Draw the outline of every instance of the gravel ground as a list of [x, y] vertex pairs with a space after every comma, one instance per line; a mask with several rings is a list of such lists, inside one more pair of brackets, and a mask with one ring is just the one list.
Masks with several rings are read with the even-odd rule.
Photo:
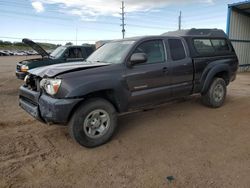
[[228, 90], [228, 96], [225, 105], [219, 109], [211, 109], [201, 105], [199, 96], [190, 97], [184, 101], [166, 105], [156, 109], [144, 112], [127, 115], [119, 118], [119, 128], [112, 141], [105, 145], [94, 149], [84, 148], [73, 142], [68, 133], [67, 127], [53, 126], [44, 125], [35, 120], [18, 107], [18, 88], [23, 82], [16, 79], [14, 74], [16, 62], [26, 57], [0, 57], [0, 169], [0, 187], [89, 187], [179, 187], [183, 188], [194, 187], [216, 187], [220, 188], [237, 187], [250, 187], [250, 143], [250, 73], [239, 74], [236, 81], [231, 84]]

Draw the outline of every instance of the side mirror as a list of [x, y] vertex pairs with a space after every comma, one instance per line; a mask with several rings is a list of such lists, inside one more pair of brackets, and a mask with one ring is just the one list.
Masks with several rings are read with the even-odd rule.
[[133, 53], [135, 54], [131, 54], [133, 55], [131, 56], [129, 64], [132, 66], [136, 64], [139, 64], [147, 62], [148, 58], [147, 60], [147, 55], [144, 53]]

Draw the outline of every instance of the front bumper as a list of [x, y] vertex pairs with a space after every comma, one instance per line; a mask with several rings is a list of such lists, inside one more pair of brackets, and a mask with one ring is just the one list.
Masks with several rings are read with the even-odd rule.
[[27, 74], [28, 73], [17, 71], [16, 72], [16, 77], [19, 79], [24, 80], [24, 79]]
[[19, 97], [19, 106], [36, 119], [45, 123], [60, 124], [66, 124], [68, 121], [70, 117], [71, 113], [74, 108], [82, 99], [56, 99], [49, 96], [45, 94], [41, 94], [40, 92], [32, 91], [27, 88], [23, 86], [21, 86], [19, 92], [20, 90]]

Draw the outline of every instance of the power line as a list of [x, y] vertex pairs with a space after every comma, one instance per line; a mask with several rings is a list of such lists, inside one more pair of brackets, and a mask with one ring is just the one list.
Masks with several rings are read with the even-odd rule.
[[[13, 8], [20, 9], [22, 9], [25, 13], [29, 12], [31, 13], [35, 13], [35, 9], [30, 5], [31, 6], [21, 5], [17, 4], [19, 3], [11, 4], [4, 4], [4, 3], [0, 1], [0, 7], [5, 10], [13, 10]], [[65, 12], [61, 11], [59, 10], [61, 9], [47, 8], [46, 6], [46, 13], [48, 13], [60, 15], [65, 15]]]
[[164, 15], [161, 19], [153, 20], [148, 17], [139, 18], [131, 17], [126, 16], [127, 23], [128, 22], [132, 21], [132, 22], [136, 21], [141, 22], [142, 20], [143, 19], [146, 23], [159, 24], [167, 23], [176, 24], [176, 21], [171, 18], [173, 17], [169, 18], [165, 18], [165, 17]]
[[[9, 2], [3, 2], [0, 0], [0, 6], [1, 8], [1, 4], [2, 5], [10, 7], [15, 7], [29, 9], [33, 7], [31, 6], [27, 6], [23, 4], [19, 3], [12, 4]], [[158, 19], [159, 20], [148, 20], [149, 17], [145, 17], [147, 12], [145, 12], [143, 19], [147, 19], [146, 23], [154, 23], [159, 24], [164, 23], [167, 19], [169, 24], [170, 21], [172, 23], [174, 20], [170, 18], [164, 18], [164, 22], [162, 19], [162, 21]], [[65, 13], [64, 13], [53, 8], [54, 9], [46, 9], [46, 12], [52, 13], [61, 14], [65, 15]], [[55, 19], [61, 19], [60, 17], [56, 17], [47, 15], [46, 17], [52, 18]], [[99, 23], [106, 24], [115, 24], [117, 23], [104, 22], [100, 22], [99, 20]], [[141, 21], [141, 19], [135, 18], [133, 18], [133, 21], [138, 20], [136, 21]], [[65, 17], [64, 21], [66, 20], [70, 20], [72, 19], [66, 18]], [[18, 14], [24, 12], [15, 12]], [[41, 16], [35, 15], [36, 17], [40, 17]], [[159, 18], [163, 19], [163, 17], [156, 17]], [[16, 13], [12, 12], [10, 13], [14, 14]], [[150, 17], [152, 17], [151, 14]], [[31, 16], [30, 13], [29, 15]], [[97, 22], [96, 20], [95, 22]], [[129, 19], [129, 16], [128, 17]]]
[[[32, 39], [30, 40], [39, 41], [75, 41], [75, 39]], [[22, 40], [23, 38], [14, 37], [4, 36], [0, 36], [1, 39], [11, 39], [18, 40]], [[91, 42], [101, 40], [99, 39], [94, 39], [96, 40], [92, 39], [86, 39], [88, 40], [81, 39], [79, 40], [78, 38], [78, 41], [87, 41]]]
[[[22, 15], [34, 18], [34, 17], [44, 19], [52, 19], [64, 21], [72, 21], [72, 19], [67, 18], [63, 18], [55, 16], [51, 16], [47, 15], [48, 16], [42, 16], [30, 14], [24, 13], [25, 12], [8, 11], [2, 9], [1, 11], [0, 9], [0, 13], [8, 13], [16, 15]], [[166, 28], [161, 27], [156, 25], [154, 26], [141, 25], [135, 24], [129, 24], [130, 26], [135, 27], [142, 28], [159, 29], [165, 30]], [[123, 33], [125, 37], [125, 26], [126, 24], [124, 23], [125, 21], [124, 3], [123, 2], [122, 8], [123, 12], [121, 13], [122, 15], [122, 25], [121, 23]], [[118, 23], [113, 22], [95, 21], [93, 22], [96, 23], [112, 25], [116, 25]], [[15, 5], [15, 7], [19, 7], [17, 6]], [[27, 5], [26, 7], [28, 8]], [[50, 11], [53, 12], [55, 11]], [[59, 13], [58, 11], [57, 13]]]
[[143, 25], [131, 24], [127, 24], [127, 26], [135, 27], [140, 28], [144, 28], [155, 29], [159, 30], [157, 29], [164, 30], [169, 29], [173, 29], [173, 27], [171, 28], [164, 27], [152, 26]]
[[[14, 3], [2, 1], [0, 0], [0, 8], [1, 6], [2, 5], [10, 7], [25, 8], [31, 10], [29, 9], [33, 7], [31, 6], [27, 6], [26, 4], [18, 3]], [[46, 6], [46, 12], [61, 14], [65, 14], [64, 12], [57, 10], [59, 9], [51, 8], [52, 7], [48, 8]], [[145, 11], [143, 15], [140, 16], [143, 16], [143, 20], [145, 16], [147, 19], [147, 15], [149, 17], [155, 17], [154, 15], [148, 15], [146, 11]], [[159, 18], [162, 19], [163, 19], [162, 15], [160, 18], [160, 16], [156, 16], [156, 18], [158, 18], [158, 20], [153, 21], [150, 22], [161, 22], [163, 21], [159, 21]], [[169, 19], [171, 20], [169, 21], [174, 21], [170, 19], [172, 18], [166, 18], [165, 16], [164, 20]], [[127, 18], [132, 17], [128, 15]], [[139, 13], [135, 13], [137, 14], [141, 14], [140, 11]], [[133, 20], [136, 20], [136, 18], [133, 18]], [[132, 14], [134, 13], [130, 13], [128, 14]], [[138, 17], [137, 20], [139, 20]], [[141, 19], [140, 20], [141, 22]]]
[[208, 18], [205, 18], [201, 20], [197, 19], [191, 20], [187, 19], [183, 19], [188, 23], [197, 24], [206, 22], [209, 23], [213, 22], [214, 24], [214, 20], [218, 20], [216, 21], [220, 20], [224, 20], [227, 18], [217, 17], [212, 17]]
[[[63, 21], [72, 21], [72, 19], [65, 19], [60, 17], [50, 16], [41, 16], [37, 15], [27, 14], [23, 12], [9, 11], [4, 10], [0, 9], [0, 13], [2, 13], [11, 14], [13, 17], [13, 14], [29, 17], [36, 18], [45, 19], [49, 19], [49, 20], [53, 19]], [[135, 24], [128, 24], [128, 25], [139, 28], [145, 28], [156, 29], [160, 29], [164, 30], [168, 28], [166, 28], [157, 26], [151, 26]], [[96, 23], [112, 25], [117, 25], [117, 23], [113, 22], [96, 21], [93, 22], [94, 23]], [[87, 28], [87, 26], [83, 26], [86, 28]], [[124, 26], [126, 25], [124, 22]], [[91, 23], [93, 23], [92, 22], [88, 22]], [[124, 29], [125, 31], [125, 28]]]
[[[81, 30], [79, 31], [87, 30], [100, 31], [100, 29], [96, 27], [84, 26], [78, 26], [78, 31]], [[52, 22], [53, 24], [53, 26], [59, 26], [67, 28], [72, 28], [76, 27], [74, 25], [62, 24], [58, 22]], [[20, 15], [19, 18], [21, 17], [25, 17], [25, 20], [33, 20], [40, 19], [43, 17], [39, 18], [33, 18], [26, 15]], [[110, 30], [110, 29], [103, 28], [102, 31], [103, 32], [109, 32], [116, 33], [119, 31], [114, 30]], [[48, 23], [53, 20], [51, 20], [51, 19], [47, 21], [43, 20], [39, 20], [39, 23], [44, 23], [48, 24]], [[13, 16], [12, 14], [7, 16], [9, 17], [5, 19], [7, 19], [11, 17], [15, 18], [15, 16]]]
[[[4, 13], [8, 14], [17, 15], [25, 16], [34, 18], [47, 19], [51, 20], [51, 19], [55, 20], [66, 21], [72, 21], [72, 19], [59, 17], [57, 16], [48, 16], [50, 15], [45, 16], [41, 16], [37, 15], [29, 14], [22, 12], [12, 11], [8, 11], [1, 9], [0, 8], [0, 13], [4, 14]], [[129, 26], [134, 27], [141, 28], [158, 29], [165, 30], [169, 28], [162, 27], [157, 25], [150, 26], [146, 25], [134, 24], [128, 24]], [[126, 27], [125, 20], [125, 13], [124, 8], [125, 10], [124, 3], [122, 9], [123, 12], [121, 13], [122, 17], [122, 25], [121, 23], [122, 28], [122, 32], [124, 35], [125, 38], [125, 25]], [[98, 21], [94, 21], [93, 23], [98, 23], [108, 25], [115, 25], [118, 23], [112, 22]], [[91, 23], [91, 22], [87, 22], [90, 23]], [[85, 27], [87, 28], [86, 25]]]
[[[152, 12], [148, 12], [142, 11], [140, 12], [128, 12], [128, 16], [130, 17], [134, 17], [137, 16], [137, 17], [141, 16], [145, 17], [146, 16], [150, 16], [152, 18], [160, 19], [164, 18], [162, 16], [162, 12], [161, 15], [154, 15], [157, 13], [152, 14]], [[173, 16], [179, 13], [176, 11], [172, 11], [171, 13], [168, 9], [167, 11], [164, 11], [164, 15], [166, 13], [170, 15], [171, 16]]]
[[67, 21], [71, 21], [73, 20], [68, 18], [64, 18], [62, 19], [61, 17], [51, 16], [42, 16], [30, 14], [28, 14], [25, 12], [9, 11], [8, 9], [8, 11], [1, 9], [0, 8], [0, 13], [8, 13], [14, 15], [12, 14], [21, 15], [32, 17], [43, 18], [53, 19]]
[[[0, 0], [0, 8], [2, 4], [3, 6], [2, 7], [4, 9], [4, 6], [12, 7], [19, 7], [27, 9], [27, 10], [32, 8], [31, 3], [30, 5], [24, 4], [24, 1], [18, 2], [11, 1], [5, 2], [7, 1]], [[206, 15], [202, 16], [202, 20], [207, 19], [205, 20], [211, 21], [215, 19], [225, 15], [225, 13], [221, 13], [214, 14], [215, 11], [214, 10], [219, 8], [213, 8], [213, 10], [206, 11], [205, 10]], [[133, 13], [134, 12], [128, 13], [128, 17], [130, 17], [130, 15], [139, 15], [143, 16], [143, 20], [145, 20], [145, 17], [149, 16], [151, 18], [158, 18], [158, 20], [163, 18], [163, 16], [152, 15], [148, 15], [148, 13], [152, 14], [151, 13], [150, 11], [143, 11], [139, 12]], [[199, 19], [200, 20], [200, 18], [197, 18], [196, 14], [202, 10], [204, 14], [204, 10], [203, 9], [198, 9], [200, 10], [197, 10], [188, 15], [186, 15], [184, 19], [189, 20], [193, 22]], [[46, 8], [46, 12], [56, 13], [59, 14], [64, 14], [65, 16], [65, 13], [59, 11], [53, 7], [47, 6]], [[55, 19], [66, 21], [67, 20], [72, 20], [67, 18], [62, 19], [58, 17], [53, 17], [54, 20]], [[106, 24], [111, 24], [113, 25], [118, 23], [99, 22], [99, 23]], [[168, 10], [167, 12], [171, 13], [171, 14], [175, 12], [174, 10], [170, 11]], [[36, 15], [34, 15], [28, 14], [32, 17], [39, 17]], [[0, 13], [4, 13], [2, 12], [7, 10], [6, 9], [1, 11], [0, 12]], [[11, 14], [16, 14], [13, 12], [11, 12]], [[51, 19], [52, 18], [50, 15], [49, 19]], [[158, 29], [157, 26], [154, 28]], [[199, 21], [199, 22], [203, 22], [204, 21]], [[143, 27], [146, 28], [150, 28], [148, 27]], [[26, 10], [25, 14], [27, 12]], [[171, 19], [170, 16], [169, 19]], [[166, 17], [165, 21], [167, 19]], [[173, 20], [172, 18], [171, 22]], [[137, 26], [140, 27], [142, 26]]]

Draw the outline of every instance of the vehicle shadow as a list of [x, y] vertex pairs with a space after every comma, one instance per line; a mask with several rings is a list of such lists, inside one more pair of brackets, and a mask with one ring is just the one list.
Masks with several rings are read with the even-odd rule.
[[168, 121], [168, 119], [177, 118], [181, 117], [188, 113], [192, 112], [193, 107], [194, 108], [208, 108], [203, 106], [202, 107], [200, 95], [193, 95], [195, 96], [191, 96], [183, 98], [167, 103], [154, 107], [146, 109], [146, 110], [137, 111], [132, 113], [121, 115], [119, 116], [118, 121], [118, 126], [117, 131], [114, 137], [116, 138], [121, 137], [128, 134], [134, 130], [141, 129], [142, 129], [148, 126], [155, 126], [156, 124], [160, 124], [163, 126], [170, 126], [168, 125], [163, 123], [164, 121]]

